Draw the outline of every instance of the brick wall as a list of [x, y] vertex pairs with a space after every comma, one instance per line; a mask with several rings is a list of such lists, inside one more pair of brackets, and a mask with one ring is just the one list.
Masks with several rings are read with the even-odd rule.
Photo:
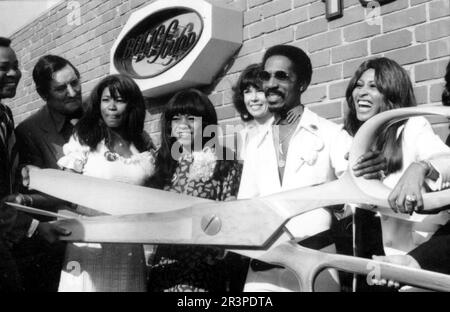
[[[439, 104], [446, 64], [450, 59], [450, 0], [401, 0], [382, 6], [379, 26], [366, 23], [366, 11], [360, 4], [359, 0], [344, 0], [344, 17], [328, 22], [325, 17], [325, 3], [320, 0], [212, 0], [241, 8], [244, 13], [244, 42], [239, 52], [213, 84], [206, 89], [216, 108], [221, 123], [239, 124], [240, 120], [233, 107], [231, 89], [243, 68], [254, 62], [259, 62], [266, 48], [275, 44], [290, 44], [303, 48], [311, 57], [314, 69], [312, 84], [302, 97], [303, 103], [321, 115], [337, 122], [342, 122], [345, 107], [344, 92], [349, 79], [362, 61], [374, 56], [384, 56], [392, 58], [404, 66], [410, 72], [419, 104]], [[47, 53], [59, 54], [71, 60], [79, 69], [82, 75], [84, 95], [88, 93], [99, 79], [108, 73], [110, 48], [131, 12], [153, 1], [125, 0], [95, 1], [80, 1], [82, 25], [69, 26], [67, 22], [68, 9], [65, 1], [20, 31], [13, 36], [14, 44], [24, 70], [23, 77], [18, 95], [10, 104], [18, 123], [43, 104], [34, 89], [31, 77], [31, 71], [38, 58]], [[159, 130], [158, 121], [161, 108], [166, 99], [149, 99], [146, 129], [156, 139]], [[442, 118], [434, 118], [435, 128], [440, 135], [446, 136], [449, 128]]]

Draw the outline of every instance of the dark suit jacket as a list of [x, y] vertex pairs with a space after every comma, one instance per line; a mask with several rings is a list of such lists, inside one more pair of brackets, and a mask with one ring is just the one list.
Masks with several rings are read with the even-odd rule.
[[[28, 164], [44, 168], [49, 168], [58, 169], [57, 162], [63, 155], [63, 146], [66, 142], [63, 133], [63, 129], [65, 118], [56, 114], [52, 114], [46, 105], [34, 114], [18, 125], [16, 129], [16, 136], [19, 155], [19, 167]], [[64, 257], [65, 247], [64, 243], [47, 244], [43, 239], [35, 235], [30, 239], [23, 240], [12, 250], [22, 276], [24, 286], [27, 291], [57, 291], [60, 273]], [[16, 224], [16, 231], [27, 231], [32, 220], [31, 216], [22, 213], [19, 219], [21, 224]], [[49, 219], [34, 217], [42, 221], [47, 221]]]
[[434, 234], [432, 238], [426, 242], [422, 244], [410, 252], [409, 254], [420, 264], [421, 268], [432, 271], [440, 272], [441, 273], [450, 274], [450, 222], [441, 228]]
[[58, 169], [57, 160], [63, 156], [62, 146], [66, 143], [61, 131], [64, 120], [58, 120], [56, 115], [51, 114], [46, 105], [38, 111], [18, 125], [16, 129], [16, 134], [19, 153], [19, 161], [21, 165], [25, 165], [29, 164], [37, 166], [41, 168], [49, 168]]
[[[33, 165], [42, 168], [49, 168], [58, 169], [57, 162], [63, 155], [63, 146], [66, 142], [62, 132], [64, 121], [64, 117], [51, 113], [46, 105], [17, 126], [15, 130], [16, 138], [16, 143], [19, 154], [19, 168], [25, 165]], [[17, 223], [15, 229], [17, 234], [24, 234], [29, 227], [32, 219], [29, 215], [22, 214]], [[49, 221], [50, 219], [43, 217], [34, 217], [42, 221]]]

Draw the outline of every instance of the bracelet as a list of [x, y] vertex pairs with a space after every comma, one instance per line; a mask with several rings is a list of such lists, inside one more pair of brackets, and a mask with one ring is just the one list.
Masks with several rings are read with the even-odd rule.
[[439, 174], [434, 168], [430, 162], [431, 161], [425, 160], [421, 160], [423, 161], [417, 161], [416, 163], [423, 167], [426, 171], [425, 177], [435, 181], [438, 179], [439, 175]]
[[417, 163], [419, 165], [423, 168], [424, 168], [425, 172], [425, 176], [426, 178], [429, 174], [431, 170], [431, 164], [427, 161], [423, 160], [422, 161], [418, 161], [414, 162]]

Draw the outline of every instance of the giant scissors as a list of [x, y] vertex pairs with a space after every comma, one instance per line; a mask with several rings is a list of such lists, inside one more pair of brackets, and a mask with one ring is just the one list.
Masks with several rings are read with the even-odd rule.
[[[390, 190], [379, 181], [358, 178], [348, 169], [338, 180], [316, 186], [300, 188], [254, 199], [225, 202], [219, 202], [106, 180], [50, 169], [30, 169], [29, 187], [61, 199], [96, 210], [109, 215], [58, 220], [57, 224], [71, 231], [71, 235], [61, 239], [69, 241], [121, 243], [212, 245], [227, 248], [234, 252], [270, 263], [284, 266], [295, 273], [302, 291], [313, 291], [315, 277], [324, 269], [331, 268], [354, 273], [367, 274], [371, 268], [377, 267], [383, 278], [392, 279], [405, 284], [442, 291], [450, 291], [450, 276], [366, 259], [322, 252], [299, 246], [296, 242], [287, 239], [283, 227], [293, 217], [321, 207], [346, 203], [363, 203], [375, 205], [381, 214], [404, 218], [409, 216], [392, 213], [387, 200]], [[403, 108], [380, 113], [364, 123], [356, 135], [349, 156], [349, 167], [356, 162], [357, 158], [369, 150], [380, 130], [394, 123], [411, 117], [425, 115], [438, 115], [450, 117], [450, 107], [425, 107], [421, 108]], [[423, 194], [424, 210], [432, 210], [450, 204], [450, 189], [437, 192]]]

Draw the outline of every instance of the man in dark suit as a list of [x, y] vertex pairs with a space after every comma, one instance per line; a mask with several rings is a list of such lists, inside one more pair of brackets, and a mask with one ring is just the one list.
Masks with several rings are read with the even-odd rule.
[[[49, 168], [58, 169], [57, 160], [63, 156], [63, 146], [68, 140], [72, 133], [74, 120], [78, 119], [82, 115], [80, 75], [77, 69], [67, 60], [61, 57], [53, 55], [47, 55], [39, 59], [33, 70], [33, 79], [35, 83], [37, 92], [46, 103], [42, 108], [21, 123], [16, 129], [17, 144], [19, 152], [19, 166], [32, 165], [42, 168]], [[38, 224], [36, 228], [40, 235], [30, 235], [31, 239], [23, 241], [14, 248], [14, 255], [23, 279], [24, 286], [26, 291], [57, 291], [65, 249], [65, 244], [57, 241], [59, 236], [68, 234], [65, 230], [48, 223], [49, 219], [42, 218], [32, 221]], [[40, 193], [34, 192], [26, 195], [28, 205], [43, 209], [55, 211], [67, 204], [60, 200]]]
[[72, 132], [74, 120], [80, 118], [82, 113], [80, 75], [77, 69], [67, 60], [58, 56], [52, 55], [46, 55], [39, 60], [33, 71], [33, 79], [36, 85], [36, 90], [44, 101], [46, 101], [46, 105], [34, 114], [22, 122], [16, 129], [16, 134], [18, 138], [20, 158], [20, 164], [31, 164], [43, 168], [58, 168], [57, 164], [57, 160], [63, 156], [62, 146], [67, 142]]
[[[13, 168], [14, 158], [12, 151], [14, 143], [14, 123], [12, 114], [10, 108], [1, 103], [1, 100], [5, 98], [12, 98], [15, 96], [17, 87], [21, 77], [21, 73], [16, 55], [14, 51], [10, 46], [11, 41], [6, 38], [0, 37], [0, 199], [11, 194], [13, 183], [12, 179], [14, 170]], [[5, 236], [11, 229], [17, 216], [16, 212], [9, 207], [3, 206], [0, 209], [0, 292], [7, 291], [17, 291], [21, 290], [21, 285], [19, 276], [15, 262], [12, 256]]]

